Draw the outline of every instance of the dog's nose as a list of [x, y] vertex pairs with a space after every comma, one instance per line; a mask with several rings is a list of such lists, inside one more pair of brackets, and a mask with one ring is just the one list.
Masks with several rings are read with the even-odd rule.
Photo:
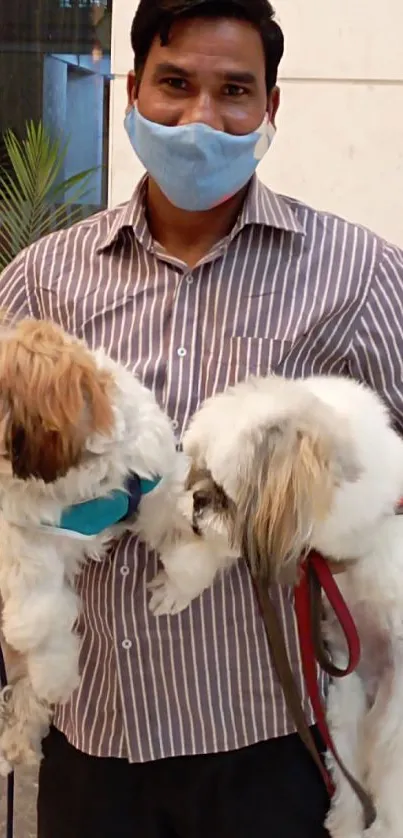
[[205, 509], [209, 506], [211, 499], [210, 493], [205, 489], [198, 489], [193, 494], [193, 506], [195, 514], [199, 514]]

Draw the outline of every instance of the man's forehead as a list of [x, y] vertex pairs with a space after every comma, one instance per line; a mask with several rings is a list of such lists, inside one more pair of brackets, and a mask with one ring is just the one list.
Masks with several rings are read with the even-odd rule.
[[164, 65], [171, 71], [175, 70], [188, 74], [195, 73], [209, 61], [212, 69], [226, 77], [230, 74], [244, 74], [243, 83], [249, 83], [256, 79], [264, 65], [264, 52], [260, 35], [252, 25], [245, 21], [231, 19], [206, 19], [202, 18], [176, 22], [171, 29], [167, 43], [162, 44], [159, 35], [154, 40], [149, 55], [151, 62], [160, 72], [164, 72]]

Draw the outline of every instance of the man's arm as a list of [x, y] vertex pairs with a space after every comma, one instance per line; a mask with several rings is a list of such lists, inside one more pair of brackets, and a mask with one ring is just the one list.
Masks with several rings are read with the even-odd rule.
[[353, 378], [366, 383], [379, 393], [392, 413], [393, 420], [398, 431], [403, 434], [403, 251], [392, 245], [385, 243], [375, 271], [350, 350], [348, 360], [350, 373]]
[[7, 315], [14, 321], [33, 316], [32, 301], [32, 288], [29, 280], [28, 259], [28, 251], [24, 249], [0, 275], [0, 312]]

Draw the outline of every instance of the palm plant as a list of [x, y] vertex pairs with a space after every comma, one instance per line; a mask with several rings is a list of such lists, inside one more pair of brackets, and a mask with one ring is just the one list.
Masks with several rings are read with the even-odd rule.
[[6, 267], [20, 251], [48, 233], [68, 226], [83, 216], [83, 208], [78, 204], [88, 192], [91, 176], [97, 169], [89, 169], [61, 181], [61, 177], [68, 146], [58, 139], [53, 139], [41, 122], [37, 124], [31, 121], [27, 125], [25, 138], [20, 141], [13, 131], [9, 130], [3, 135], [5, 154], [0, 163], [0, 271]]

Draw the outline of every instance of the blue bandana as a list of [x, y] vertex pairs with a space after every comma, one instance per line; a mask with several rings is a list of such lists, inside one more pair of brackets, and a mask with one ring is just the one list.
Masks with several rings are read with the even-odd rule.
[[136, 513], [142, 497], [155, 489], [160, 482], [160, 478], [150, 479], [143, 479], [132, 473], [128, 478], [126, 484], [126, 490], [116, 490], [105, 497], [101, 497], [74, 505], [65, 509], [62, 514], [58, 527], [42, 525], [56, 534], [87, 538], [94, 537], [115, 524], [123, 522]]

